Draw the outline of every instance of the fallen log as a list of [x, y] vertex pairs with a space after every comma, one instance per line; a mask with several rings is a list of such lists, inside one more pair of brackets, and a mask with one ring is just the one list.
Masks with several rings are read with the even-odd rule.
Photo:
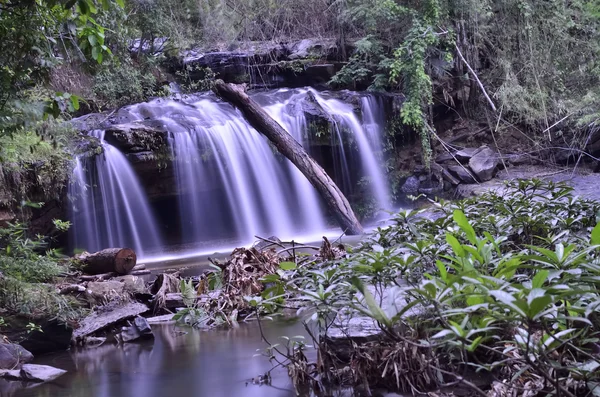
[[319, 193], [335, 217], [338, 223], [346, 234], [354, 235], [363, 233], [363, 229], [344, 195], [325, 171], [284, 128], [271, 117], [253, 100], [246, 93], [243, 86], [225, 83], [221, 80], [216, 80], [212, 90], [221, 98], [240, 110], [251, 126], [264, 135], [274, 144], [278, 151], [290, 160], [306, 177]]
[[135, 253], [132, 249], [126, 248], [110, 248], [91, 254], [83, 254], [78, 258], [83, 264], [82, 270], [88, 274], [100, 274], [114, 272], [118, 274], [127, 274], [135, 267], [137, 258]]

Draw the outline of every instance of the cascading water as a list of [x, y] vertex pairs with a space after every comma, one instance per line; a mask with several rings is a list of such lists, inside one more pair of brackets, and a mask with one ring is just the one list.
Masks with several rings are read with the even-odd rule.
[[[388, 185], [382, 169], [375, 154], [381, 151], [381, 131], [383, 127], [383, 119], [377, 122], [375, 116], [381, 112], [382, 106], [372, 97], [364, 97], [361, 101], [363, 113], [364, 125], [360, 122], [351, 105], [334, 98], [327, 99], [312, 90], [314, 96], [320, 105], [331, 117], [335, 123], [334, 129], [337, 135], [337, 139], [343, 140], [341, 133], [342, 128], [348, 128], [356, 142], [364, 173], [368, 180], [379, 210], [390, 210], [391, 206]], [[342, 166], [347, 169], [349, 160], [344, 153], [341, 153]]]
[[104, 131], [94, 131], [90, 134], [101, 140], [104, 153], [90, 160], [77, 158], [74, 173], [74, 179], [69, 188], [69, 195], [73, 201], [71, 217], [73, 221], [72, 233], [75, 248], [93, 252], [108, 247], [132, 247], [140, 257], [144, 256], [149, 248], [155, 249], [162, 245], [157, 226], [144, 192], [125, 156], [115, 148], [103, 141]]
[[[228, 104], [218, 101], [211, 95], [198, 95], [169, 99], [161, 99], [126, 107], [119, 112], [128, 121], [151, 121], [162, 126], [168, 133], [177, 197], [178, 225], [181, 229], [181, 242], [196, 243], [219, 240], [234, 240], [236, 244], [252, 242], [256, 235], [268, 236], [275, 235], [283, 239], [306, 235], [320, 236], [327, 227], [327, 218], [316, 191], [300, 171], [270, 145], [268, 140], [248, 125], [239, 112]], [[360, 96], [362, 122], [351, 104], [311, 89], [294, 89], [263, 93], [253, 96], [267, 112], [313, 155], [314, 151], [330, 150], [320, 156], [331, 159], [332, 175], [348, 195], [361, 177], [368, 179], [368, 190], [380, 209], [390, 209], [388, 188], [380, 163], [382, 131], [385, 120], [382, 102], [373, 96]], [[75, 203], [75, 245], [89, 250], [128, 244], [141, 254], [148, 247], [160, 247], [159, 235], [145, 196], [126, 158], [115, 148], [103, 142], [105, 153], [94, 160], [77, 160], [72, 195], [83, 197]], [[331, 141], [324, 149], [314, 142], [314, 133], [303, 108], [308, 102], [317, 104], [330, 126]]]

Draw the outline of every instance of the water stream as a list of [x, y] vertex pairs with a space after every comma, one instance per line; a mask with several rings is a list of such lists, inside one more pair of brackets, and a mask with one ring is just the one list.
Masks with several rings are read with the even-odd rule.
[[[239, 328], [202, 331], [170, 325], [153, 325], [155, 339], [121, 346], [109, 344], [94, 348], [73, 350], [36, 358], [35, 363], [49, 365], [64, 369], [69, 372], [53, 382], [40, 385], [30, 384], [30, 388], [19, 390], [20, 382], [11, 382], [0, 379], [0, 395], [4, 397], [164, 397], [168, 396], [221, 397], [243, 396], [248, 397], [293, 397], [295, 393], [285, 370], [281, 368], [272, 372], [272, 386], [252, 385], [252, 379], [263, 374], [274, 366], [265, 357], [257, 356], [257, 351], [265, 349], [257, 323], [241, 324]], [[281, 342], [280, 336], [303, 334], [302, 324], [265, 321], [263, 325], [265, 336], [274, 342]]]

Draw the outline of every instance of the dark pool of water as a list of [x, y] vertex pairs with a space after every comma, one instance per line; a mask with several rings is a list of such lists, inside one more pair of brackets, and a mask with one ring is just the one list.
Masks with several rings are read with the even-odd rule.
[[[5, 397], [164, 397], [170, 396], [219, 397], [243, 396], [248, 397], [287, 397], [296, 395], [284, 369], [273, 370], [272, 386], [260, 386], [251, 384], [251, 379], [269, 370], [272, 366], [264, 356], [257, 356], [257, 349], [264, 349], [266, 345], [261, 339], [258, 323], [248, 323], [234, 329], [203, 331], [169, 325], [154, 326], [155, 340], [129, 344], [123, 346], [107, 345], [89, 349], [75, 350], [37, 358], [34, 363], [51, 365], [69, 371], [54, 382], [20, 390], [19, 382], [0, 381], [0, 396]], [[302, 325], [297, 323], [269, 322], [262, 321], [264, 333], [272, 343], [279, 342], [282, 335], [294, 336], [302, 333]]]

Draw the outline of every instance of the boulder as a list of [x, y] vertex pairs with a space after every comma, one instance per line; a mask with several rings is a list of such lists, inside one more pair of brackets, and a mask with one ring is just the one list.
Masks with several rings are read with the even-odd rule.
[[481, 181], [487, 181], [491, 180], [494, 176], [499, 163], [498, 154], [489, 148], [484, 148], [474, 155], [473, 155], [469, 161], [469, 166], [477, 178]]
[[448, 166], [448, 171], [462, 182], [467, 184], [476, 183], [476, 181], [473, 176], [472, 173], [469, 173], [467, 168], [466, 170], [464, 166], [456, 165], [452, 165]]
[[455, 155], [456, 159], [463, 163], [467, 162], [473, 157], [485, 148], [479, 147], [481, 148], [465, 148], [456, 152]]
[[9, 370], [17, 368], [24, 364], [33, 361], [33, 355], [27, 350], [21, 346], [17, 344], [7, 343], [0, 343], [0, 369], [5, 369]]
[[414, 176], [409, 176], [404, 183], [401, 188], [401, 191], [406, 194], [415, 194], [419, 192], [420, 185], [421, 183], [418, 177]]
[[40, 382], [48, 382], [53, 380], [65, 374], [67, 371], [53, 367], [45, 365], [25, 364], [21, 369], [20, 374], [22, 379], [27, 381]]

